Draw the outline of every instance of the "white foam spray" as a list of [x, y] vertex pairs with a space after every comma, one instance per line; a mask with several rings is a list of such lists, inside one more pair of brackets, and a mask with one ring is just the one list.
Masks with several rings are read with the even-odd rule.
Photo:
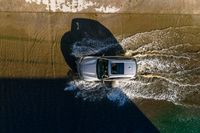
[[91, 11], [95, 10], [95, 12], [110, 13], [114, 13], [119, 11], [121, 9], [115, 6], [109, 5], [106, 6], [98, 4], [100, 3], [90, 1], [88, 0], [25, 0], [25, 2], [30, 3], [28, 4], [35, 3], [39, 5], [46, 5], [46, 9], [47, 11], [58, 12], [78, 12], [86, 10], [90, 10]]

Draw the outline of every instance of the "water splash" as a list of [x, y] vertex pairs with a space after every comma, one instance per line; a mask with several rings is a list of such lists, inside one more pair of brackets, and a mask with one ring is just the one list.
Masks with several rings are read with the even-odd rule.
[[106, 98], [112, 102], [113, 102], [119, 106], [123, 106], [125, 103], [129, 101], [127, 97], [121, 90], [122, 89], [116, 88], [111, 88], [104, 86], [106, 85], [100, 82], [88, 82], [80, 80], [76, 80], [69, 82], [66, 86], [65, 91], [76, 91], [75, 93], [75, 97], [80, 98], [81, 98], [86, 101], [94, 102], [102, 100]]
[[[140, 98], [160, 100], [164, 100], [172, 102], [175, 104], [178, 104], [186, 106], [196, 106], [200, 107], [200, 38], [200, 27], [194, 26], [190, 27], [183, 27], [173, 28], [173, 27], [161, 30], [156, 30], [149, 32], [139, 33], [126, 38], [121, 41], [121, 45], [125, 51], [125, 56], [133, 57], [137, 60], [138, 66], [138, 75], [135, 80], [127, 81], [122, 81], [124, 80], [114, 82], [112, 88], [106, 87], [100, 83], [93, 82], [75, 81], [75, 85], [81, 90], [77, 93], [77, 97], [82, 97], [83, 99], [87, 99], [94, 100], [101, 99], [106, 97], [112, 101], [127, 101], [123, 100], [127, 95], [129, 99]], [[72, 54], [79, 57], [85, 54], [84, 52], [87, 51], [87, 54], [94, 54], [100, 51], [107, 49], [113, 48], [117, 45], [113, 44], [107, 45], [107, 43], [93, 40], [94, 41], [89, 40], [88, 45], [83, 45], [78, 42], [74, 45]], [[119, 93], [115, 92], [116, 87], [124, 93]], [[124, 102], [118, 102], [120, 106]]]
[[[169, 28], [162, 30], [157, 30], [143, 33], [139, 33], [130, 37], [124, 39], [121, 43], [123, 47], [126, 51], [125, 55], [130, 56], [136, 58], [138, 65], [138, 76], [137, 80], [128, 82], [122, 81], [115, 83], [131, 98], [137, 97], [171, 101], [176, 104], [189, 105], [200, 105], [197, 101], [200, 101], [200, 68], [199, 70], [200, 62], [200, 53], [199, 55], [200, 47], [200, 27], [194, 27], [189, 27]], [[193, 98], [187, 97], [189, 96], [193, 96]]]
[[[121, 46], [115, 42], [114, 43], [112, 39], [109, 39], [111, 38], [106, 39], [99, 41], [101, 40], [97, 40], [85, 38], [80, 41], [74, 43], [72, 50], [72, 55], [74, 55], [76, 57], [80, 57], [88, 55], [100, 55], [104, 54], [106, 55], [109, 51], [109, 55], [110, 54], [112, 55], [113, 54], [117, 54], [121, 53]], [[110, 53], [109, 49], [110, 50], [114, 51], [112, 53], [112, 54]]]
[[126, 95], [118, 88], [115, 88], [110, 91], [109, 92], [108, 94], [107, 92], [107, 98], [111, 101], [117, 103], [117, 105], [122, 106], [124, 105], [129, 101]]

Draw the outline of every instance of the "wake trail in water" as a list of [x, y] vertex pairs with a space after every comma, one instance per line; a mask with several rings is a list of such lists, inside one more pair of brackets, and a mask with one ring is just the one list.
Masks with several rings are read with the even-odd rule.
[[[99, 83], [93, 82], [75, 81], [75, 86], [77, 86], [82, 90], [95, 90], [99, 90], [103, 88], [104, 91], [100, 92], [101, 96], [114, 97], [117, 95], [113, 96], [108, 95], [109, 90], [121, 90], [125, 95], [118, 95], [120, 98], [128, 96], [129, 99], [140, 98], [160, 100], [166, 100], [174, 103], [183, 105], [196, 106], [200, 107], [200, 39], [200, 27], [194, 26], [184, 26], [186, 27], [169, 28], [161, 30], [156, 30], [149, 32], [139, 33], [123, 39], [120, 43], [123, 48], [125, 52], [125, 56], [132, 57], [136, 59], [138, 66], [138, 74], [136, 80], [124, 81], [115, 81], [112, 87], [108, 88]], [[93, 54], [97, 53], [102, 52], [107, 49], [113, 48], [117, 45], [113, 44], [108, 45], [104, 42], [86, 40], [90, 42], [89, 45], [82, 45], [78, 44], [74, 45], [72, 54], [79, 57], [85, 54], [83, 51], [90, 51], [87, 53]], [[79, 96], [86, 98], [90, 97], [90, 99], [97, 97], [94, 92], [89, 94], [80, 91]]]
[[[199, 106], [198, 100], [200, 102], [200, 68], [199, 70], [200, 62], [200, 57], [199, 52], [200, 48], [200, 44], [199, 35], [200, 31], [199, 27], [182, 27], [178, 28], [171, 28], [142, 33], [137, 34], [122, 40], [121, 44], [126, 51], [125, 55], [136, 58], [138, 65], [138, 79], [134, 81], [127, 82], [123, 81], [118, 82], [116, 86], [120, 86], [129, 97], [133, 98], [135, 97], [146, 98], [171, 101], [176, 104], [191, 105], [195, 105]], [[193, 95], [193, 98], [187, 97]]]

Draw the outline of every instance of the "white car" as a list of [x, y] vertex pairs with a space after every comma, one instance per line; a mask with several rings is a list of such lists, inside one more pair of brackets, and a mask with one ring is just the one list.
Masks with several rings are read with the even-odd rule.
[[110, 81], [122, 79], [133, 79], [136, 77], [137, 71], [137, 64], [135, 59], [121, 56], [100, 56], [102, 57], [96, 56], [87, 56], [80, 58], [77, 62], [77, 68], [78, 74], [80, 78], [86, 81]]

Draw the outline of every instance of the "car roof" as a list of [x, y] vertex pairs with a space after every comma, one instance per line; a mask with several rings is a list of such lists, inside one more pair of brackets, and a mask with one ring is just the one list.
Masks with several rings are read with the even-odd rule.
[[[130, 77], [134, 77], [136, 76], [137, 68], [137, 64], [135, 59], [133, 58], [128, 58], [124, 57], [126, 58], [120, 57], [121, 58], [115, 57], [117, 58], [107, 58], [109, 61], [108, 67], [109, 69], [109, 78], [117, 78], [124, 77], [124, 78], [128, 77], [126, 78]], [[113, 72], [113, 71], [115, 67], [115, 71], [117, 72]]]

